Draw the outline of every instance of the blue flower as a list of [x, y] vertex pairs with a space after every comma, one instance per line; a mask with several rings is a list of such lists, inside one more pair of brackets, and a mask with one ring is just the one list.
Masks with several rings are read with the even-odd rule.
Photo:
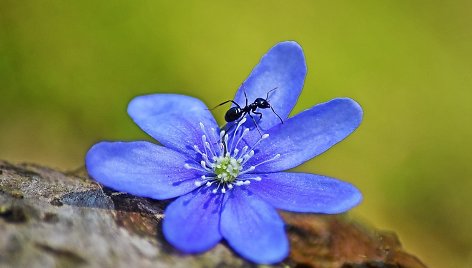
[[273, 263], [281, 261], [288, 256], [289, 248], [283, 222], [275, 209], [297, 212], [335, 214], [345, 212], [358, 204], [362, 198], [361, 193], [351, 184], [324, 176], [304, 173], [285, 172], [322, 153], [345, 138], [357, 128], [362, 118], [362, 108], [354, 101], [347, 98], [339, 98], [315, 106], [288, 119], [302, 89], [306, 73], [306, 65], [301, 47], [296, 42], [281, 42], [272, 48], [261, 60], [236, 94], [234, 101], [240, 104], [245, 104], [244, 90], [250, 102], [259, 97], [265, 97], [269, 89], [278, 88], [269, 95], [270, 103], [283, 120], [283, 124], [270, 109], [260, 110], [264, 116], [257, 123], [263, 135], [256, 130], [254, 122], [246, 117], [234, 123], [228, 132], [221, 130], [205, 104], [194, 97], [172, 94], [156, 94], [136, 97], [129, 103], [128, 112], [135, 123], [164, 146], [144, 141], [126, 142], [101, 142], [93, 146], [86, 155], [86, 166], [89, 173], [95, 180], [113, 189], [139, 196], [162, 200], [178, 197], [166, 208], [163, 226], [164, 237], [174, 246], [184, 252], [191, 253], [205, 252], [224, 238], [233, 249], [248, 260], [258, 263]]

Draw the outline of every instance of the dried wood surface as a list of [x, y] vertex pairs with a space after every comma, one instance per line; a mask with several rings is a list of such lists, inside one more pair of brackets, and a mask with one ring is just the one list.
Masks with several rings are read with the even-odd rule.
[[[215, 267], [259, 267], [239, 257], [223, 242], [204, 254], [196, 255], [186, 255], [177, 251], [164, 240], [161, 230], [161, 222], [164, 216], [163, 211], [169, 202], [141, 198], [121, 193], [105, 188], [90, 180], [83, 169], [67, 173], [31, 164], [14, 165], [0, 160], [0, 267]], [[386, 267], [421, 268], [426, 267], [420, 260], [403, 250], [396, 235], [390, 232], [382, 232], [354, 221], [345, 215], [334, 216], [282, 213], [291, 245], [291, 255], [283, 262], [272, 267], [312, 267], [329, 268], [333, 267], [352, 268]]]

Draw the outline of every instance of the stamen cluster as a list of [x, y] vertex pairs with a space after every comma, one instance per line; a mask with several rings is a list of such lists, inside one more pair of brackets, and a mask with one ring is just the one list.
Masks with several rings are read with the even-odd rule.
[[231, 190], [235, 186], [249, 185], [253, 181], [260, 181], [261, 177], [257, 176], [241, 178], [240, 175], [252, 172], [260, 165], [279, 158], [280, 154], [276, 155], [272, 158], [255, 165], [245, 168], [244, 166], [254, 155], [256, 146], [263, 140], [269, 137], [269, 134], [265, 134], [251, 147], [245, 145], [240, 149], [239, 145], [244, 136], [248, 133], [249, 129], [243, 126], [247, 118], [244, 118], [238, 122], [234, 131], [230, 132], [222, 130], [217, 139], [216, 130], [212, 128], [207, 132], [203, 123], [200, 123], [200, 127], [203, 133], [202, 138], [203, 149], [200, 149], [198, 145], [193, 146], [194, 150], [201, 156], [201, 161], [199, 166], [189, 164], [185, 164], [185, 168], [198, 170], [204, 173], [199, 179], [195, 181], [195, 186], [201, 186], [212, 187], [212, 192], [217, 194], [218, 190], [225, 194], [227, 190]]

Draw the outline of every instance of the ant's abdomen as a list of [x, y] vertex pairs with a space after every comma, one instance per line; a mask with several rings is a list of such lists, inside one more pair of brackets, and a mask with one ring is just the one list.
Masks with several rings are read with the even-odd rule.
[[235, 121], [241, 117], [242, 113], [242, 109], [238, 107], [232, 107], [226, 112], [225, 117], [225, 121], [227, 122], [231, 122]]

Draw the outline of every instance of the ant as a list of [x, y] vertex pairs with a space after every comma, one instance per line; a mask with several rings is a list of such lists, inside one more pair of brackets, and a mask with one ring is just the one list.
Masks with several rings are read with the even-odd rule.
[[257, 98], [254, 102], [249, 104], [247, 96], [245, 90], [244, 93], [246, 102], [244, 107], [242, 107], [237, 103], [233, 100], [229, 100], [222, 103], [213, 108], [212, 110], [216, 108], [229, 102], [233, 103], [237, 107], [232, 107], [226, 112], [225, 117], [225, 121], [229, 123], [237, 121], [238, 122], [247, 115], [249, 115], [256, 127], [259, 133], [262, 137], [262, 134], [252, 114], [259, 116], [259, 120], [262, 119], [262, 113], [256, 111], [257, 108], [262, 109], [266, 109], [270, 108], [283, 124], [283, 121], [279, 115], [275, 111], [268, 101], [269, 93], [277, 89], [277, 87], [267, 92], [266, 98]]

